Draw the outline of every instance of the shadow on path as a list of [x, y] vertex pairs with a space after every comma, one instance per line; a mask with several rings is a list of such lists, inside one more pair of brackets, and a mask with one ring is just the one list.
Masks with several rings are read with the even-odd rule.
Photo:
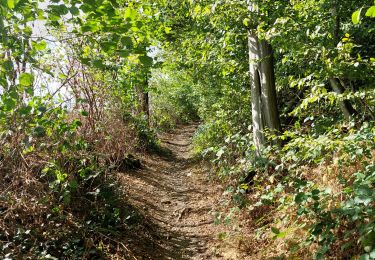
[[191, 158], [190, 151], [191, 139], [198, 125], [194, 125], [183, 126], [171, 133], [166, 134], [160, 137], [163, 149], [172, 151], [170, 156], [161, 156], [151, 155], [143, 159], [145, 167], [140, 170], [124, 174], [120, 178], [127, 195], [127, 201], [136, 208], [143, 217], [143, 225], [136, 230], [134, 236], [126, 242], [134, 253], [137, 259], [213, 259], [210, 245], [215, 242], [219, 227], [213, 224], [213, 207], [217, 201], [219, 188], [214, 187], [205, 179], [201, 166]]

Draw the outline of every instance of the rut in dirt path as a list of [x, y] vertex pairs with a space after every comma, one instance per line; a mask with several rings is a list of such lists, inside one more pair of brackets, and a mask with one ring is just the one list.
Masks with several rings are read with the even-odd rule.
[[127, 189], [128, 201], [142, 213], [145, 219], [145, 226], [142, 232], [138, 232], [138, 237], [128, 243], [136, 253], [137, 259], [212, 259], [213, 251], [211, 247], [215, 242], [218, 227], [213, 222], [214, 207], [218, 198], [217, 189], [208, 183], [206, 175], [200, 165], [191, 158], [190, 153], [191, 140], [197, 127], [196, 125], [184, 126], [172, 133], [166, 134], [160, 137], [163, 146], [172, 152], [172, 156], [168, 158], [153, 156], [144, 159], [145, 165], [143, 169], [134, 172], [123, 176]]

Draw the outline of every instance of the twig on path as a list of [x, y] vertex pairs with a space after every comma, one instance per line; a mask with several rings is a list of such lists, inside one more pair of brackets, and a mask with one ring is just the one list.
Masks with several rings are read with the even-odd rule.
[[182, 228], [191, 227], [197, 227], [205, 225], [213, 224], [214, 222], [214, 220], [209, 220], [201, 222], [194, 224], [188, 224], [177, 226]]
[[106, 238], [107, 239], [119, 244], [132, 256], [134, 260], [138, 260], [139, 259], [135, 257], [131, 250], [127, 248], [127, 246], [123, 243], [115, 239], [111, 238], [104, 234], [98, 231], [96, 231], [96, 233]]
[[177, 219], [178, 222], [182, 217], [187, 209], [186, 207], [181, 210]]

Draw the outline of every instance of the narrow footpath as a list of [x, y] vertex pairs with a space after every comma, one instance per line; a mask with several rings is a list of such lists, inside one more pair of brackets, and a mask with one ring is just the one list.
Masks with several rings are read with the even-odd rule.
[[220, 226], [214, 224], [215, 208], [220, 197], [221, 187], [208, 181], [206, 171], [199, 163], [194, 161], [190, 154], [191, 141], [196, 129], [197, 125], [182, 126], [173, 132], [160, 137], [163, 147], [171, 150], [171, 155], [167, 157], [154, 156], [143, 158], [143, 169], [122, 175], [122, 180], [126, 188], [127, 200], [142, 214], [144, 219], [143, 230], [138, 231], [138, 237], [131, 241], [127, 241], [131, 251], [135, 252], [133, 259], [216, 259], [221, 257], [216, 248]]

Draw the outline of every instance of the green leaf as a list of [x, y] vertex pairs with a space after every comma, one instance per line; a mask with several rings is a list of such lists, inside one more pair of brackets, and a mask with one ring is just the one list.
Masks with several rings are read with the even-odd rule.
[[360, 17], [362, 9], [360, 9], [356, 11], [352, 14], [352, 20], [353, 24], [359, 24], [360, 22]]
[[129, 7], [125, 10], [124, 18], [125, 16], [125, 19], [130, 20], [134, 20], [136, 18], [137, 12], [137, 11]]
[[48, 44], [44, 41], [39, 41], [41, 42], [37, 42], [33, 43], [33, 48], [39, 51], [42, 51], [46, 49], [47, 45]]
[[93, 11], [93, 7], [92, 6], [85, 3], [81, 5], [80, 8], [84, 13], [88, 13], [92, 11]]
[[239, 188], [246, 191], [247, 189], [248, 191], [249, 187], [248, 185], [243, 183], [244, 184], [241, 184]]
[[82, 33], [83, 32], [95, 32], [99, 30], [99, 27], [97, 22], [93, 21], [88, 21], [85, 25], [81, 26]]
[[34, 90], [33, 86], [29, 86], [24, 89], [25, 93], [29, 94], [31, 96], [35, 95], [34, 94]]
[[47, 111], [47, 107], [40, 105], [38, 108], [38, 110], [40, 113], [41, 114], [45, 113]]
[[69, 182], [69, 186], [73, 189], [76, 189], [78, 187], [78, 183], [77, 180], [74, 179]]
[[133, 41], [130, 37], [126, 36], [121, 38], [121, 43], [127, 48], [132, 48], [133, 46]]
[[87, 111], [83, 110], [81, 112], [82, 117], [83, 116], [88, 116], [89, 114]]
[[4, 63], [4, 68], [7, 70], [5, 71], [12, 72], [13, 68], [13, 64], [11, 60], [6, 60]]
[[365, 246], [364, 248], [365, 252], [370, 253], [372, 249], [372, 246]]
[[103, 64], [103, 61], [99, 59], [95, 60], [93, 62], [94, 67], [101, 69], [102, 69], [106, 66]]
[[23, 115], [29, 115], [32, 110], [32, 107], [30, 106], [23, 106], [19, 111], [20, 114]]
[[102, 42], [101, 41], [100, 46], [104, 52], [108, 52], [116, 47], [117, 43], [118, 42], [105, 41], [107, 42]]
[[79, 15], [79, 9], [75, 6], [73, 6], [69, 8], [69, 10], [71, 14], [77, 16], [75, 15]]
[[67, 193], [63, 195], [63, 198], [64, 204], [69, 204], [71, 201], [71, 197], [70, 193], [66, 192]]
[[370, 258], [369, 254], [364, 254], [360, 256], [359, 260], [370, 260]]
[[279, 235], [278, 233], [276, 237], [279, 238], [284, 238], [287, 234], [287, 232], [280, 232]]
[[140, 29], [143, 27], [143, 22], [139, 21], [136, 22], [136, 26], [139, 30]]
[[365, 16], [375, 18], [375, 6], [371, 6], [367, 11], [365, 15]]
[[5, 104], [6, 111], [8, 111], [13, 110], [16, 106], [16, 101], [14, 99], [10, 98], [7, 98], [3, 100], [4, 106]]
[[246, 18], [243, 20], [243, 24], [247, 27], [248, 27], [250, 23], [250, 19], [248, 18]]
[[59, 73], [58, 76], [59, 80], [60, 79], [64, 80], [68, 77], [62, 73]]
[[145, 55], [144, 56], [140, 56], [139, 59], [141, 63], [145, 66], [149, 67], [152, 66], [153, 63], [153, 59], [152, 58]]
[[39, 126], [35, 127], [33, 131], [33, 135], [36, 137], [39, 137], [40, 138], [45, 136], [46, 135], [46, 131], [43, 127]]
[[170, 34], [172, 29], [171, 27], [165, 27], [164, 29], [166, 34]]
[[295, 202], [299, 204], [306, 200], [307, 199], [307, 195], [305, 193], [301, 192], [302, 193], [298, 193], [295, 198]]
[[76, 120], [73, 121], [72, 124], [71, 124], [74, 129], [78, 129], [77, 128], [82, 126], [83, 125], [82, 122], [76, 119]]
[[130, 55], [129, 51], [125, 51], [121, 50], [122, 51], [118, 51], [119, 56], [123, 58], [125, 58], [129, 56]]
[[275, 228], [276, 227], [271, 227], [271, 231], [275, 234], [277, 235], [281, 233], [280, 232], [279, 229]]
[[51, 5], [47, 6], [49, 7], [49, 12], [52, 14], [60, 17], [64, 15], [68, 14], [69, 10], [66, 5], [62, 4], [58, 5]]
[[15, 0], [7, 0], [7, 4], [10, 9], [13, 9], [15, 6]]
[[220, 233], [219, 232], [218, 239], [220, 240], [224, 240], [227, 236], [228, 235], [224, 232]]
[[34, 80], [34, 76], [32, 74], [28, 73], [22, 73], [19, 78], [19, 83], [23, 86], [28, 86], [32, 85]]

